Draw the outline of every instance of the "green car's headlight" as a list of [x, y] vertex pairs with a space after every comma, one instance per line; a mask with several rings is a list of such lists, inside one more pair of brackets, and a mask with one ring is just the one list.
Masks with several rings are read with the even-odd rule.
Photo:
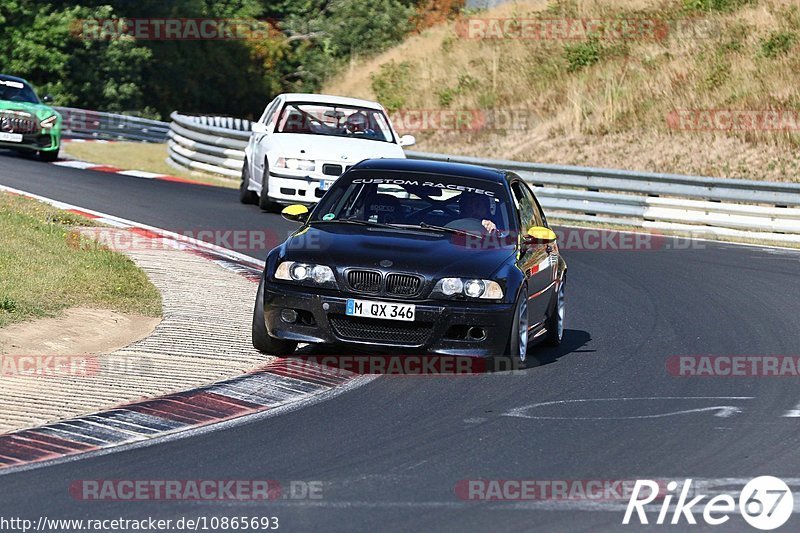
[[45, 119], [40, 122], [40, 126], [44, 129], [49, 129], [53, 128], [56, 124], [58, 120], [58, 115], [53, 115]]

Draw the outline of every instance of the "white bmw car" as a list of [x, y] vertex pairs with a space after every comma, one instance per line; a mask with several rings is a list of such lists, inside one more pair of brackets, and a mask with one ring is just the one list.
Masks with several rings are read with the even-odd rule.
[[257, 203], [265, 211], [274, 211], [283, 205], [316, 203], [335, 180], [352, 165], [369, 158], [405, 158], [402, 147], [415, 144], [415, 138], [409, 135], [399, 136], [392, 126], [384, 108], [378, 103], [360, 99], [316, 94], [286, 93], [278, 96], [268, 104], [260, 119], [252, 124], [252, 134], [246, 148], [240, 190], [240, 200], [244, 203]]

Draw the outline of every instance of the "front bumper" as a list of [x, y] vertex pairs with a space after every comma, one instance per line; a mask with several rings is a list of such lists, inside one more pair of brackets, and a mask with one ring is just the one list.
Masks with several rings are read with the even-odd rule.
[[[281, 339], [314, 344], [342, 344], [362, 347], [379, 347], [386, 350], [483, 357], [505, 353], [513, 319], [514, 305], [507, 303], [462, 302], [424, 300], [420, 301], [380, 298], [360, 295], [353, 298], [409, 303], [416, 305], [416, 316], [413, 322], [351, 317], [345, 315], [347, 297], [339, 293], [323, 294], [301, 286], [264, 282], [264, 315], [266, 328], [270, 336]], [[299, 313], [300, 319], [294, 323], [287, 323], [280, 317], [283, 309], [292, 309]], [[486, 335], [482, 338], [473, 338], [467, 333], [470, 327], [481, 328]]]
[[271, 200], [281, 203], [289, 204], [294, 203], [315, 203], [319, 201], [332, 183], [339, 177], [337, 176], [325, 175], [320, 172], [306, 172], [281, 169], [281, 171], [269, 170], [269, 180], [268, 195]]
[[21, 142], [0, 141], [0, 147], [34, 151], [50, 151], [59, 149], [60, 139], [59, 134], [35, 132], [37, 133], [23, 134]]

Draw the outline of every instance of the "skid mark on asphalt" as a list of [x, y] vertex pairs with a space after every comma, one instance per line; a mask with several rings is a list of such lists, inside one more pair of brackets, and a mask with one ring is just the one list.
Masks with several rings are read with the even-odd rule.
[[580, 405], [621, 403], [644, 404], [648, 402], [660, 402], [665, 403], [728, 400], [737, 401], [750, 400], [754, 397], [738, 396], [713, 396], [711, 397], [633, 397], [560, 400], [536, 403], [514, 408], [501, 415], [502, 416], [540, 420], [622, 420], [653, 419], [697, 413], [712, 413], [714, 417], [728, 418], [742, 412], [742, 408], [735, 405], [718, 405], [669, 410], [657, 413], [632, 414], [623, 416], [583, 415], [554, 415], [534, 414], [530, 412], [539, 408], [555, 406], [560, 407], [576, 404]]

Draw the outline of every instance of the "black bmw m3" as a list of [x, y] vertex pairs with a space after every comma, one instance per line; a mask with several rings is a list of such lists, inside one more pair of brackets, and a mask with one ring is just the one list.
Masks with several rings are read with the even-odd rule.
[[559, 253], [556, 237], [532, 191], [519, 176], [511, 172], [469, 165], [404, 159], [374, 159], [360, 162], [339, 178], [311, 211], [303, 204], [284, 208], [283, 217], [303, 223], [284, 243], [269, 252], [259, 288], [253, 318], [253, 345], [262, 352], [288, 356], [301, 342], [322, 345], [347, 345], [390, 352], [403, 351], [465, 356], [511, 355], [524, 361], [528, 346], [540, 340], [557, 346], [563, 336], [566, 265]]

